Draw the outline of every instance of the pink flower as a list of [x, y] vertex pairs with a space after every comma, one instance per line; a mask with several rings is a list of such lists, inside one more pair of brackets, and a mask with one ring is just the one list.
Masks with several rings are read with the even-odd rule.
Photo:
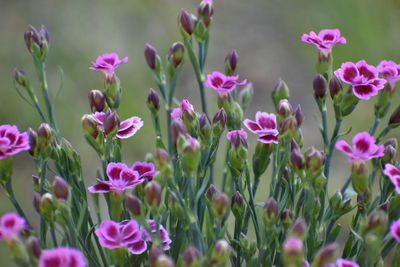
[[[135, 116], [121, 122], [117, 133], [116, 136], [121, 139], [125, 139], [130, 137], [134, 135], [143, 125], [143, 120], [142, 122], [141, 118]], [[107, 113], [101, 112], [97, 112], [93, 114], [98, 124], [99, 129], [104, 132], [104, 129], [103, 124], [106, 114]]]
[[333, 47], [337, 44], [343, 44], [347, 43], [345, 38], [340, 36], [340, 30], [338, 29], [324, 29], [319, 32], [318, 35], [314, 32], [312, 31], [308, 34], [303, 34], [301, 38], [301, 41], [315, 45], [321, 52], [329, 53]]
[[99, 70], [103, 72], [107, 80], [113, 77], [114, 75], [115, 70], [117, 69], [120, 64], [124, 64], [128, 62], [128, 57], [122, 58], [124, 59], [119, 59], [119, 55], [116, 53], [111, 53], [109, 54], [104, 54], [98, 57], [95, 62], [92, 62], [93, 67], [90, 67], [90, 69], [95, 70]]
[[400, 243], [400, 219], [399, 219], [395, 221], [391, 224], [390, 228], [390, 232], [393, 238], [399, 243]]
[[132, 170], [138, 172], [139, 176], [139, 178], [145, 178], [150, 181], [152, 180], [154, 176], [157, 172], [155, 169], [155, 165], [153, 163], [141, 162], [135, 162], [132, 167]]
[[28, 133], [24, 132], [20, 133], [17, 126], [11, 125], [0, 125], [0, 160], [4, 159], [9, 156], [14, 155], [22, 151], [30, 149]]
[[95, 233], [97, 236], [101, 245], [106, 248], [110, 249], [121, 248], [126, 246], [132, 243], [138, 242], [138, 241], [142, 240], [142, 231], [138, 223], [134, 220], [130, 220], [124, 221], [119, 223], [111, 220], [106, 220], [101, 223], [98, 229], [96, 229]]
[[247, 119], [243, 122], [246, 127], [252, 132], [258, 135], [259, 136], [258, 141], [264, 143], [278, 143], [278, 139], [279, 133], [277, 129], [276, 117], [275, 114], [263, 112], [257, 112], [256, 115], [256, 121], [254, 121]]
[[241, 144], [245, 147], [247, 148], [248, 147], [247, 142], [247, 133], [242, 129], [238, 130], [233, 130], [228, 132], [226, 136], [227, 138], [235, 148], [238, 148], [240, 145]]
[[335, 75], [344, 82], [352, 86], [353, 94], [357, 97], [361, 99], [367, 100], [371, 97], [377, 95], [379, 90], [383, 89], [386, 82], [384, 79], [378, 78], [378, 70], [373, 66], [367, 64], [365, 60], [361, 60], [355, 64], [351, 62], [346, 62], [341, 65], [341, 68], [335, 71]]
[[337, 259], [336, 263], [337, 265], [337, 267], [359, 267], [359, 265], [355, 262], [349, 260], [343, 259]]
[[110, 192], [121, 193], [126, 190], [132, 188], [141, 183], [145, 180], [140, 176], [139, 172], [136, 171], [128, 167], [122, 163], [109, 163], [107, 167], [107, 175], [109, 179], [108, 181], [99, 179], [97, 180], [101, 183], [95, 185], [88, 188], [89, 192], [94, 193], [105, 193]]
[[171, 113], [171, 118], [174, 119], [183, 119], [183, 116], [188, 116], [186, 117], [192, 120], [195, 113], [193, 106], [187, 99], [183, 99], [180, 104], [180, 107], [176, 108], [173, 109]]
[[39, 267], [86, 267], [86, 261], [81, 251], [71, 248], [63, 247], [59, 247], [53, 249], [43, 250], [40, 257], [39, 262]]
[[375, 138], [366, 132], [362, 132], [357, 134], [353, 138], [352, 143], [353, 141], [353, 147], [350, 147], [346, 141], [341, 140], [336, 143], [336, 148], [344, 153], [349, 156], [349, 162], [356, 161], [367, 161], [373, 158], [383, 157], [384, 145], [375, 145]]
[[387, 176], [388, 176], [391, 181], [395, 187], [397, 194], [400, 194], [400, 170], [393, 165], [388, 163], [385, 166], [384, 172], [383, 173]]
[[382, 75], [385, 80], [389, 83], [391, 90], [394, 90], [395, 84], [399, 79], [400, 81], [400, 65], [392, 61], [382, 60], [377, 67], [378, 72]]
[[[163, 250], [168, 250], [170, 249], [170, 245], [172, 241], [169, 237], [168, 231], [164, 228], [164, 226], [160, 224], [159, 227], [159, 232], [160, 238], [162, 242], [163, 246]], [[156, 232], [157, 226], [155, 221], [150, 219], [148, 219], [147, 222], [149, 224], [151, 232], [154, 233]]]
[[180, 119], [181, 109], [182, 108], [174, 108], [171, 113], [171, 118], [174, 119]]
[[238, 81], [239, 77], [238, 75], [234, 76], [226, 76], [223, 74], [219, 72], [214, 72], [211, 74], [207, 75], [206, 86], [213, 89], [217, 91], [220, 96], [224, 95], [229, 93], [235, 89], [237, 85], [243, 85], [247, 83], [247, 79], [240, 82]]
[[8, 212], [10, 213], [6, 213], [1, 217], [0, 222], [0, 241], [7, 240], [15, 237], [21, 232], [25, 229], [25, 219], [19, 216], [16, 213], [12, 212]]

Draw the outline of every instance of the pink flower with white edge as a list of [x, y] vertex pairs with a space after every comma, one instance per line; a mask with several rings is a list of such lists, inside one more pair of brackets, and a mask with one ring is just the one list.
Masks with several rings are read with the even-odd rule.
[[339, 29], [322, 29], [318, 34], [318, 35], [314, 32], [312, 31], [308, 34], [303, 34], [301, 38], [301, 41], [315, 45], [320, 51], [325, 53], [329, 53], [333, 47], [337, 44], [346, 44], [346, 40], [345, 38], [340, 36], [341, 34]]
[[386, 176], [388, 176], [392, 183], [395, 187], [397, 194], [400, 194], [400, 170], [393, 165], [388, 163], [387, 163], [383, 172]]
[[400, 219], [399, 219], [395, 221], [391, 224], [390, 229], [391, 236], [399, 243], [400, 243]]
[[336, 263], [337, 267], [359, 267], [359, 266], [356, 262], [350, 261], [352, 260], [343, 259], [339, 258], [341, 259], [337, 259]]
[[153, 163], [143, 162], [135, 162], [132, 167], [132, 170], [138, 172], [140, 178], [145, 178], [149, 181], [151, 181], [157, 172], [155, 169], [155, 165]]
[[378, 71], [388, 83], [390, 86], [390, 90], [393, 91], [395, 87], [396, 82], [400, 80], [400, 64], [396, 64], [395, 62], [391, 61], [383, 60], [378, 64], [377, 69]]
[[220, 96], [224, 95], [229, 93], [235, 89], [237, 85], [243, 85], [247, 83], [247, 80], [239, 81], [241, 82], [238, 81], [239, 77], [238, 75], [234, 76], [227, 76], [219, 72], [214, 72], [211, 74], [207, 74], [206, 86], [213, 89], [217, 91]]
[[360, 132], [354, 136], [352, 140], [353, 144], [352, 148], [347, 142], [343, 140], [339, 140], [336, 144], [336, 149], [340, 150], [345, 154], [349, 156], [349, 162], [358, 161], [367, 161], [373, 158], [378, 158], [383, 156], [384, 145], [375, 145], [375, 138], [367, 132]]
[[245, 147], [247, 148], [248, 147], [247, 140], [247, 132], [242, 129], [238, 130], [235, 130], [229, 131], [226, 135], [227, 138], [235, 148], [238, 148], [240, 145], [241, 144]]
[[277, 129], [277, 125], [276, 118], [275, 114], [263, 112], [256, 112], [256, 120], [254, 121], [247, 119], [244, 120], [244, 125], [252, 132], [259, 136], [258, 141], [264, 143], [278, 143], [279, 132]]
[[39, 267], [86, 267], [86, 261], [81, 251], [72, 248], [64, 247], [59, 247], [53, 249], [43, 250], [40, 257], [39, 262]]
[[11, 125], [0, 125], [0, 160], [4, 159], [10, 156], [17, 154], [22, 151], [29, 150], [30, 148], [29, 141], [29, 137], [27, 132], [20, 133], [17, 126]]
[[111, 220], [106, 220], [101, 223], [98, 229], [96, 229], [95, 233], [97, 236], [101, 245], [106, 248], [110, 249], [121, 248], [126, 246], [132, 243], [138, 242], [138, 241], [142, 240], [142, 231], [139, 225], [135, 220], [131, 220], [123, 221], [119, 223]]
[[92, 62], [93, 67], [90, 67], [90, 69], [95, 70], [99, 70], [103, 72], [107, 80], [108, 79], [113, 78], [115, 70], [117, 69], [119, 65], [124, 64], [128, 62], [128, 57], [122, 58], [124, 59], [119, 59], [119, 55], [118, 54], [114, 52], [115, 53], [104, 54], [98, 57], [97, 58], [95, 62]]
[[[117, 133], [116, 136], [121, 139], [126, 139], [132, 136], [143, 126], [143, 122], [141, 118], [135, 116], [121, 122]], [[106, 114], [107, 113], [101, 112], [97, 112], [93, 114], [93, 115], [96, 120], [98, 124], [99, 129], [104, 132], [104, 129], [103, 124]]]
[[8, 240], [20, 235], [18, 234], [24, 230], [26, 226], [24, 217], [20, 217], [20, 216], [13, 212], [8, 212], [10, 213], [6, 213], [1, 217], [0, 222], [0, 241]]
[[373, 66], [367, 64], [365, 60], [361, 60], [354, 64], [353, 62], [347, 62], [343, 63], [339, 69], [335, 71], [335, 75], [343, 82], [351, 85], [352, 87], [353, 94], [357, 97], [364, 100], [368, 100], [373, 96], [377, 95], [379, 90], [383, 89], [387, 80], [378, 78], [378, 70]]
[[106, 172], [109, 180], [104, 180], [98, 179], [99, 184], [97, 184], [88, 188], [89, 192], [94, 193], [101, 193], [114, 192], [119, 194], [125, 191], [125, 190], [133, 188], [139, 184], [143, 183], [144, 179], [140, 177], [140, 173], [128, 167], [123, 163], [109, 163]]

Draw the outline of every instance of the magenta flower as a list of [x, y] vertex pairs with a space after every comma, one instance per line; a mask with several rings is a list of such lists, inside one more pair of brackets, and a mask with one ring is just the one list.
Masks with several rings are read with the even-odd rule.
[[111, 220], [106, 220], [101, 223], [98, 229], [96, 229], [95, 233], [97, 236], [101, 245], [109, 249], [121, 248], [126, 246], [132, 243], [138, 242], [138, 241], [142, 240], [142, 231], [138, 223], [134, 220], [129, 220], [123, 221], [119, 223]]
[[303, 34], [301, 38], [301, 41], [315, 45], [321, 52], [326, 53], [330, 53], [331, 49], [337, 44], [343, 44], [347, 43], [345, 38], [340, 36], [340, 30], [338, 29], [324, 29], [319, 32], [318, 35], [314, 32], [312, 31], [308, 34]]
[[395, 83], [400, 80], [400, 65], [392, 61], [382, 60], [377, 67], [378, 72], [379, 72], [388, 83], [390, 86], [391, 91], [393, 91], [395, 86]]
[[174, 108], [171, 113], [171, 118], [174, 119], [180, 119], [181, 109], [182, 108]]
[[108, 54], [104, 54], [98, 57], [95, 62], [92, 62], [93, 67], [89, 68], [93, 70], [98, 70], [102, 71], [107, 79], [113, 78], [115, 70], [117, 69], [120, 64], [124, 64], [128, 62], [128, 57], [122, 58], [124, 59], [119, 59], [119, 55], [116, 53], [112, 53]]
[[86, 261], [81, 251], [71, 248], [63, 247], [59, 247], [53, 249], [43, 250], [40, 257], [39, 262], [39, 267], [86, 267]]
[[400, 219], [399, 219], [395, 221], [391, 224], [390, 231], [390, 232], [393, 238], [399, 243], [400, 243]]
[[28, 133], [24, 132], [20, 133], [17, 126], [11, 125], [0, 125], [0, 160], [4, 159], [9, 156], [14, 155], [22, 151], [30, 149]]
[[[138, 117], [135, 116], [121, 122], [117, 133], [116, 136], [121, 139], [125, 139], [130, 137], [134, 135], [143, 125], [143, 121]], [[99, 129], [104, 132], [104, 129], [103, 124], [106, 114], [107, 113], [101, 112], [97, 112], [93, 114], [98, 124]]]
[[248, 120], [250, 119], [245, 119], [243, 123], [250, 131], [258, 135], [259, 136], [258, 141], [264, 143], [278, 143], [278, 139], [279, 133], [277, 129], [276, 117], [275, 114], [263, 112], [257, 112], [256, 115], [256, 121]]
[[388, 163], [385, 166], [384, 172], [383, 173], [387, 176], [388, 176], [392, 183], [395, 187], [397, 194], [400, 194], [400, 170], [393, 165]]
[[383, 157], [384, 145], [375, 145], [375, 138], [367, 132], [360, 132], [354, 136], [352, 140], [353, 144], [353, 147], [350, 147], [346, 141], [341, 140], [336, 143], [336, 148], [344, 153], [349, 156], [349, 162], [356, 161], [367, 161], [373, 158]]
[[152, 180], [154, 176], [157, 172], [155, 169], [155, 165], [153, 163], [143, 162], [135, 162], [132, 167], [132, 170], [138, 172], [139, 176], [139, 178], [145, 178], [150, 181]]
[[337, 259], [336, 263], [337, 265], [337, 267], [359, 267], [359, 265], [355, 262], [349, 260], [343, 259], [339, 258], [341, 259]]
[[343, 63], [339, 69], [335, 71], [335, 75], [341, 80], [346, 83], [351, 85], [352, 87], [353, 94], [357, 97], [361, 99], [367, 100], [371, 97], [377, 95], [379, 90], [383, 89], [386, 82], [386, 80], [378, 78], [378, 70], [373, 66], [367, 64], [365, 60], [361, 60], [355, 64], [351, 62], [347, 62]]
[[234, 76], [226, 76], [223, 74], [219, 72], [214, 72], [211, 74], [207, 75], [206, 86], [213, 89], [217, 91], [220, 96], [224, 95], [229, 93], [235, 89], [237, 85], [243, 85], [247, 83], [247, 80], [239, 81], [241, 82], [238, 81], [239, 77], [238, 75]]
[[138, 172], [128, 167], [123, 163], [109, 163], [107, 167], [107, 175], [109, 179], [108, 181], [99, 179], [97, 180], [101, 183], [95, 185], [88, 188], [89, 192], [94, 193], [101, 193], [114, 192], [119, 194], [128, 189], [130, 189], [145, 181]]
[[247, 142], [247, 133], [242, 129], [238, 130], [233, 130], [228, 132], [226, 136], [227, 138], [235, 148], [238, 148], [241, 143], [246, 148], [248, 147]]
[[25, 229], [25, 219], [17, 215], [17, 214], [13, 212], [8, 212], [10, 213], [6, 213], [1, 217], [0, 222], [0, 241], [2, 241], [10, 239], [15, 237], [21, 232]]

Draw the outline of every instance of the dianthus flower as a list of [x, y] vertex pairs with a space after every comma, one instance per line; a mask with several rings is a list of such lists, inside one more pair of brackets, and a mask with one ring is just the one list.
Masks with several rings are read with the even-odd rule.
[[356, 161], [367, 161], [373, 158], [383, 157], [384, 145], [375, 145], [375, 138], [367, 132], [360, 132], [354, 136], [352, 140], [353, 144], [353, 147], [350, 147], [346, 141], [341, 140], [336, 143], [336, 148], [344, 153], [349, 156], [349, 162]]
[[390, 228], [390, 232], [393, 238], [399, 243], [400, 243], [400, 219], [399, 219], [395, 221], [391, 224]]
[[359, 265], [355, 262], [345, 259], [337, 259], [336, 263], [337, 265], [337, 267], [359, 267]]
[[132, 170], [138, 172], [139, 176], [139, 178], [145, 178], [150, 181], [151, 180], [152, 180], [154, 176], [157, 172], [155, 169], [155, 165], [153, 163], [143, 162], [135, 162], [132, 167]]
[[245, 147], [247, 148], [248, 147], [247, 140], [247, 133], [242, 129], [238, 130], [233, 130], [228, 132], [226, 136], [227, 138], [235, 148], [238, 148], [240, 145], [241, 144]]
[[244, 125], [252, 132], [258, 135], [259, 136], [258, 141], [264, 143], [278, 143], [278, 139], [279, 133], [277, 129], [276, 117], [275, 114], [263, 112], [257, 112], [256, 115], [256, 120], [254, 121], [247, 119], [244, 120]]
[[387, 163], [383, 172], [386, 176], [388, 176], [392, 183], [395, 187], [397, 194], [400, 194], [400, 170], [393, 165], [388, 163]]
[[71, 248], [63, 247], [59, 247], [53, 249], [43, 250], [40, 257], [39, 262], [39, 267], [86, 267], [86, 261], [81, 251]]
[[321, 52], [326, 53], [330, 53], [331, 49], [337, 44], [343, 44], [347, 43], [345, 38], [340, 36], [340, 30], [338, 29], [322, 29], [318, 34], [318, 35], [314, 32], [312, 31], [308, 34], [303, 34], [301, 38], [301, 41], [315, 45]]
[[90, 67], [90, 69], [95, 70], [99, 70], [103, 72], [107, 80], [113, 77], [114, 75], [115, 70], [117, 69], [119, 65], [124, 64], [128, 62], [128, 57], [122, 58], [124, 59], [119, 59], [119, 55], [116, 53], [111, 53], [107, 54], [107, 53], [97, 57], [96, 62], [92, 62], [93, 67]]
[[10, 239], [16, 237], [19, 233], [25, 229], [25, 219], [19, 216], [15, 213], [14, 212], [10, 212], [3, 215], [0, 220], [0, 241], [2, 241]]
[[390, 91], [393, 91], [395, 87], [395, 83], [400, 80], [400, 65], [392, 61], [382, 60], [377, 67], [378, 72], [380, 73], [390, 86]]
[[367, 100], [371, 97], [377, 95], [379, 90], [383, 89], [386, 82], [386, 80], [378, 78], [378, 70], [373, 66], [367, 64], [365, 60], [361, 60], [355, 64], [352, 62], [347, 62], [343, 63], [339, 69], [335, 71], [335, 75], [342, 81], [352, 86], [353, 94], [357, 97], [361, 99]]
[[239, 81], [241, 82], [238, 81], [239, 77], [238, 75], [234, 76], [227, 76], [219, 72], [214, 72], [211, 74], [207, 75], [206, 86], [213, 89], [218, 92], [219, 95], [224, 95], [229, 93], [235, 89], [237, 85], [243, 85], [247, 83], [247, 80]]
[[29, 137], [27, 132], [20, 133], [17, 126], [11, 125], [0, 125], [0, 160], [7, 158], [9, 156], [14, 155], [20, 152], [25, 150], [29, 150], [30, 147], [29, 142]]
[[96, 229], [95, 233], [97, 236], [101, 245], [106, 248], [111, 249], [119, 248], [127, 246], [129, 244], [137, 242], [142, 240], [142, 231], [138, 223], [134, 220], [130, 220], [124, 221], [119, 223], [111, 220], [106, 220], [101, 223], [98, 229]]
[[88, 188], [89, 192], [94, 193], [101, 193], [114, 192], [119, 194], [128, 189], [130, 189], [143, 182], [144, 182], [143, 176], [140, 175], [139, 172], [132, 169], [128, 167], [123, 163], [109, 163], [107, 167], [107, 171], [106, 172], [109, 179], [108, 181], [99, 179], [97, 180], [101, 183], [95, 185]]
[[[134, 116], [121, 122], [118, 129], [116, 136], [121, 139], [125, 139], [130, 137], [134, 135], [143, 125], [143, 121], [138, 117]], [[104, 130], [103, 123], [106, 116], [106, 113], [102, 112], [97, 112], [93, 114], [98, 124], [99, 129], [103, 131], [104, 133]]]

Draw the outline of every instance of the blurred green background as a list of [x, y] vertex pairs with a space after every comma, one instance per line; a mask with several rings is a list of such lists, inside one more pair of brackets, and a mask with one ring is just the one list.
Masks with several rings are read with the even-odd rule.
[[[47, 25], [51, 38], [51, 46], [48, 61], [49, 87], [55, 92], [60, 80], [59, 67], [64, 70], [64, 88], [56, 101], [56, 112], [63, 135], [68, 139], [82, 156], [86, 181], [94, 182], [96, 169], [100, 166], [95, 155], [84, 141], [80, 124], [81, 115], [90, 112], [87, 102], [87, 94], [90, 89], [102, 88], [102, 73], [89, 70], [90, 63], [99, 55], [108, 52], [118, 52], [122, 57], [129, 56], [129, 62], [117, 70], [124, 89], [120, 115], [122, 119], [135, 115], [143, 118], [145, 125], [134, 137], [123, 141], [125, 160], [128, 164], [143, 159], [146, 153], [154, 151], [154, 132], [148, 110], [144, 102], [149, 88], [155, 86], [144, 60], [143, 49], [147, 42], [156, 47], [162, 55], [166, 54], [171, 44], [181, 39], [177, 27], [177, 15], [181, 7], [195, 13], [199, 1], [191, 0], [71, 0], [67, 1], [45, 0], [26, 1], [20, 0], [0, 0], [0, 124], [17, 124], [21, 130], [38, 127], [39, 121], [33, 109], [18, 96], [13, 85], [12, 73], [15, 67], [24, 68], [34, 86], [38, 87], [31, 59], [23, 40], [23, 34], [28, 24], [38, 27], [42, 24]], [[304, 128], [305, 146], [313, 145], [321, 149], [321, 139], [316, 127], [316, 120], [319, 116], [312, 95], [312, 80], [315, 75], [315, 64], [317, 51], [313, 46], [300, 42], [301, 34], [312, 30], [317, 31], [323, 28], [339, 28], [349, 44], [337, 46], [334, 50], [335, 68], [339, 67], [341, 62], [366, 59], [368, 63], [375, 65], [382, 59], [390, 59], [400, 62], [400, 1], [396, 0], [238, 0], [215, 0], [215, 13], [211, 36], [206, 72], [222, 71], [225, 55], [233, 48], [237, 49], [240, 58], [239, 75], [254, 82], [254, 103], [246, 112], [245, 117], [253, 118], [256, 110], [273, 111], [269, 96], [276, 80], [281, 76], [291, 89], [291, 101], [293, 105], [301, 104], [306, 116]], [[18, 195], [32, 220], [38, 219], [31, 205], [32, 189], [31, 176], [34, 172], [34, 165], [26, 152], [15, 157], [14, 184]], [[177, 92], [178, 98], [187, 97], [200, 111], [200, 100], [191, 65], [187, 61], [179, 78]], [[343, 128], [353, 127], [353, 132], [369, 129], [373, 113], [374, 100], [362, 102]], [[334, 158], [330, 191], [347, 176], [346, 158], [338, 154]], [[1, 190], [0, 195], [0, 214], [13, 209]], [[0, 244], [0, 256], [3, 266], [13, 266], [5, 252], [4, 244]], [[208, 91], [210, 110], [216, 111], [216, 93]], [[256, 199], [261, 202], [267, 197], [266, 190], [261, 190]], [[250, 150], [254, 149], [254, 136], [250, 136]], [[397, 92], [393, 103], [397, 104], [399, 98]]]

